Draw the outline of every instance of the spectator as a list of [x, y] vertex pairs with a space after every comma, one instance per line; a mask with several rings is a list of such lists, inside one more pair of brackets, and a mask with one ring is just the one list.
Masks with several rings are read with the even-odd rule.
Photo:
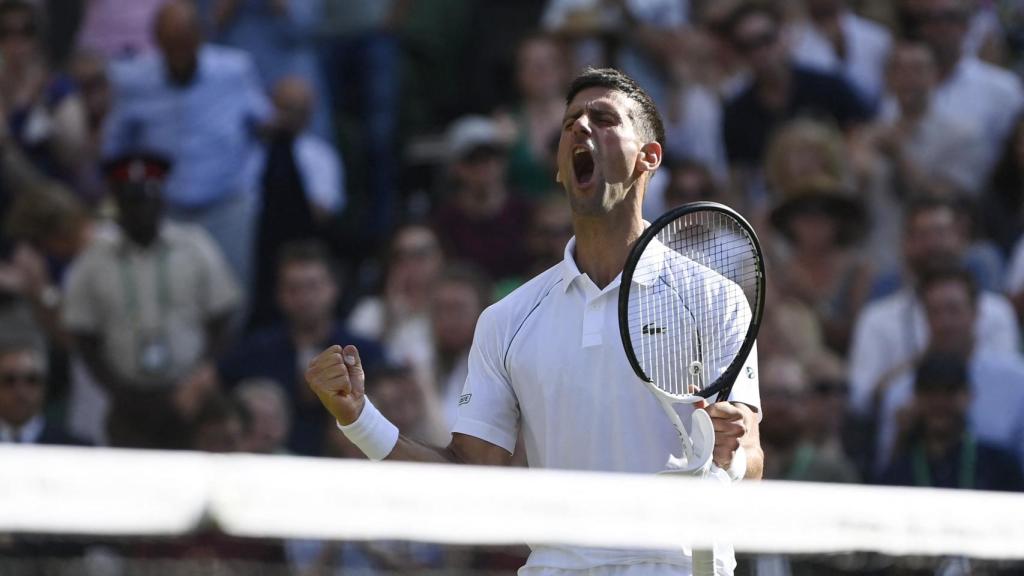
[[240, 451], [243, 443], [242, 430], [242, 417], [240, 407], [230, 399], [219, 394], [213, 394], [206, 398], [200, 406], [191, 422], [191, 430], [190, 449], [210, 453], [228, 453]]
[[816, 312], [826, 343], [834, 352], [841, 354], [847, 349], [854, 319], [868, 297], [874, 267], [854, 250], [858, 240], [863, 236], [866, 223], [864, 207], [853, 194], [834, 181], [820, 180], [786, 190], [771, 214], [771, 222], [786, 242], [787, 254], [778, 264], [779, 290]]
[[344, 175], [338, 155], [328, 142], [312, 134], [307, 130], [315, 96], [310, 85], [298, 77], [285, 77], [275, 85], [273, 95], [276, 114], [262, 174], [262, 195], [256, 242], [256, 280], [250, 326], [263, 326], [275, 320], [274, 290], [275, 258], [281, 247], [291, 241], [325, 236], [328, 221], [343, 209], [345, 202]]
[[853, 13], [845, 0], [807, 0], [806, 5], [808, 18], [794, 25], [792, 31], [793, 40], [791, 48], [793, 59], [802, 65], [842, 75], [870, 104], [879, 102], [883, 92], [883, 67], [892, 42], [891, 33], [883, 26]]
[[154, 50], [154, 40], [150, 33], [152, 22], [158, 10], [167, 0], [134, 0], [126, 3], [120, 0], [88, 0], [85, 4], [85, 16], [78, 37], [78, 48], [100, 53], [107, 59], [119, 59], [146, 54]]
[[537, 197], [549, 192], [553, 186], [555, 168], [551, 144], [559, 138], [564, 108], [564, 93], [567, 83], [567, 65], [562, 46], [554, 37], [542, 34], [533, 34], [520, 41], [516, 59], [516, 79], [521, 101], [507, 116], [498, 120], [514, 134], [509, 152], [508, 167], [509, 182], [513, 189], [532, 197]]
[[117, 226], [98, 236], [75, 262], [68, 274], [63, 317], [76, 353], [84, 363], [93, 382], [83, 378], [76, 379], [79, 405], [70, 406], [71, 418], [91, 417], [102, 423], [102, 415], [75, 415], [76, 410], [88, 411], [90, 406], [110, 404], [106, 421], [110, 442], [117, 446], [146, 447], [181, 447], [183, 421], [194, 414], [203, 398], [217, 386], [212, 362], [224, 344], [230, 319], [235, 312], [240, 299], [238, 288], [217, 248], [201, 229], [164, 221], [162, 187], [171, 165], [159, 157], [136, 154], [111, 160], [105, 167], [118, 211]]
[[598, 67], [611, 63], [638, 81], [658, 104], [663, 104], [668, 98], [663, 72], [673, 55], [672, 37], [688, 23], [688, 3], [671, 0], [628, 0], [609, 2], [598, 0], [549, 0], [541, 18], [541, 24], [544, 29], [575, 40], [573, 70], [588, 66]]
[[880, 119], [866, 131], [856, 150], [869, 187], [868, 204], [875, 227], [871, 236], [871, 252], [882, 269], [896, 265], [891, 247], [899, 241], [900, 224], [906, 198], [930, 194], [945, 193], [950, 189], [974, 196], [979, 195], [987, 166], [982, 151], [981, 136], [974, 127], [957, 116], [948, 114], [936, 105], [934, 96], [937, 79], [937, 70], [933, 56], [925, 44], [904, 41], [894, 44], [886, 69], [887, 84], [896, 105], [885, 111]]
[[4, 232], [14, 243], [9, 264], [0, 266], [18, 285], [14, 291], [31, 303], [36, 320], [52, 343], [62, 348], [67, 344], [59, 321], [60, 287], [67, 267], [92, 241], [95, 229], [93, 220], [79, 200], [66, 188], [55, 181], [43, 180], [25, 187], [14, 201], [5, 219]]
[[834, 482], [854, 483], [858, 481], [858, 476], [851, 462], [845, 458], [822, 449], [822, 442], [811, 436], [810, 411], [802, 409], [804, 401], [814, 393], [807, 371], [796, 359], [784, 356], [768, 359], [761, 372], [762, 407], [767, 411], [770, 406], [773, 419], [765, 421], [761, 429], [762, 442], [771, 458], [766, 460], [765, 478], [801, 481]]
[[[872, 128], [869, 138], [878, 154], [890, 163], [891, 182], [886, 185], [887, 198], [935, 193], [937, 185], [943, 184], [975, 196], [979, 193], [987, 167], [986, 160], [979, 153], [981, 135], [974, 126], [934, 105], [937, 70], [933, 55], [923, 43], [899, 42], [893, 47], [886, 69], [886, 78], [896, 106]], [[900, 199], [894, 198], [886, 206], [887, 210]]]
[[468, 261], [480, 267], [493, 279], [498, 280], [524, 272], [526, 255], [520, 239], [525, 232], [528, 220], [528, 206], [508, 188], [506, 183], [507, 143], [492, 120], [482, 117], [470, 116], [461, 118], [450, 127], [448, 134], [448, 146], [451, 172], [454, 182], [436, 212], [435, 227], [448, 256], [454, 259]]
[[434, 343], [433, 372], [431, 380], [435, 385], [434, 395], [440, 399], [445, 431], [450, 430], [455, 422], [468, 369], [469, 352], [478, 319], [483, 310], [492, 302], [490, 282], [477, 270], [467, 266], [452, 265], [442, 273], [432, 294], [431, 311], [432, 334]]
[[985, 291], [1002, 292], [1004, 286], [1002, 261], [996, 248], [984, 240], [972, 240], [973, 216], [970, 205], [966, 201], [940, 196], [923, 196], [908, 199], [903, 208], [903, 263], [881, 270], [875, 281], [871, 294], [872, 299], [882, 298], [899, 290], [905, 283], [913, 281], [913, 275], [930, 266], [955, 262], [962, 263], [973, 275], [979, 287]]
[[203, 43], [199, 19], [190, 0], [171, 0], [160, 7], [152, 27], [160, 52], [114, 64], [110, 71], [115, 97], [107, 127], [104, 152], [108, 157], [140, 148], [162, 154], [171, 160], [174, 167], [164, 189], [169, 220], [200, 225], [214, 238], [243, 287], [249, 286], [256, 210], [256, 194], [260, 144], [258, 136], [263, 124], [269, 120], [270, 108], [249, 57], [242, 51]]
[[[324, 0], [276, 0], [269, 2], [254, 2], [235, 0], [200, 0], [197, 5], [211, 26], [213, 39], [220, 44], [237, 48], [249, 53], [262, 79], [264, 87], [269, 90], [285, 78], [300, 78], [316, 95], [325, 93], [325, 86], [316, 52], [316, 29], [322, 21]], [[333, 126], [327, 100], [317, 100], [310, 103], [311, 107], [308, 111], [311, 131], [321, 139], [333, 140]]]
[[1024, 491], [1024, 481], [1020, 463], [1013, 453], [989, 444], [969, 431], [968, 418], [972, 397], [967, 366], [963, 359], [951, 355], [929, 354], [917, 366], [913, 389], [913, 403], [907, 415], [901, 447], [895, 459], [881, 477], [882, 483], [894, 485], [987, 490]]
[[47, 370], [45, 354], [33, 343], [15, 340], [0, 344], [0, 443], [33, 444], [84, 445], [85, 442], [74, 437], [59, 423], [44, 413], [46, 394]]
[[417, 224], [407, 224], [396, 230], [384, 259], [383, 285], [379, 293], [366, 296], [357, 302], [346, 324], [353, 335], [366, 339], [381, 341], [389, 358], [397, 362], [422, 365], [431, 354], [432, 343], [430, 338], [429, 311], [430, 295], [444, 265], [444, 258], [437, 236], [431, 228]]
[[220, 363], [221, 376], [229, 385], [248, 378], [269, 378], [280, 383], [288, 399], [288, 410], [292, 424], [286, 444], [288, 451], [298, 455], [317, 456], [323, 455], [324, 435], [331, 425], [315, 397], [301, 378], [315, 354], [332, 343], [355, 344], [368, 366], [381, 359], [380, 345], [350, 334], [336, 317], [339, 288], [333, 264], [325, 247], [317, 242], [302, 241], [288, 244], [281, 249], [277, 261], [277, 301], [283, 320], [246, 336]]
[[[962, 232], [957, 228], [954, 209], [950, 203], [941, 200], [917, 199], [907, 207], [903, 247], [907, 278], [906, 283], [899, 291], [870, 303], [863, 308], [857, 318], [849, 357], [850, 407], [857, 414], [866, 414], [874, 404], [873, 399], [880, 383], [906, 368], [925, 350], [930, 339], [925, 314], [916, 291], [921, 276], [933, 268], [964, 261], [964, 245]], [[983, 290], [978, 298], [974, 333], [978, 336], [977, 350], [1014, 352], [1020, 348], [1019, 329], [1011, 306], [1004, 296]]]
[[743, 53], [752, 74], [752, 84], [728, 101], [725, 108], [723, 133], [729, 161], [736, 167], [755, 168], [759, 166], [769, 137], [774, 129], [785, 120], [806, 115], [828, 119], [848, 130], [871, 119], [872, 111], [852, 86], [838, 75], [811, 70], [793, 62], [789, 54], [779, 12], [767, 5], [746, 2], [734, 11], [727, 26], [729, 37], [738, 52]]
[[[977, 332], [978, 294], [970, 275], [960, 268], [941, 268], [927, 275], [921, 282], [920, 292], [931, 335], [927, 353], [967, 363], [966, 381], [970, 386], [971, 399], [968, 405], [968, 429], [976, 439], [1010, 451], [1024, 460], [1024, 368], [1024, 361], [1017, 351], [1008, 352], [981, 349]], [[907, 414], [900, 414], [913, 400], [913, 374], [908, 370], [894, 379], [882, 395], [875, 470], [881, 470], [887, 465], [898, 443], [899, 428]]]
[[242, 438], [240, 447], [241, 451], [263, 454], [287, 454], [286, 442], [290, 431], [291, 422], [287, 396], [281, 384], [269, 378], [249, 378], [238, 382], [234, 388], [232, 396], [239, 407], [242, 420]]
[[21, 148], [37, 169], [50, 176], [72, 183], [76, 182], [83, 169], [87, 134], [84, 105], [71, 79], [50, 69], [42, 40], [42, 19], [35, 5], [24, 0], [5, 0], [0, 6], [0, 56], [3, 62], [0, 77], [0, 101], [6, 114], [7, 129], [14, 143]]
[[922, 9], [917, 13], [920, 37], [932, 50], [938, 70], [938, 86], [935, 93], [935, 104], [941, 110], [970, 124], [973, 130], [984, 138], [982, 152], [987, 162], [985, 174], [997, 159], [1002, 144], [1009, 135], [1015, 119], [1024, 107], [1024, 90], [1019, 79], [1010, 72], [965, 53], [963, 49], [972, 7], [968, 0], [926, 0], [920, 3]]

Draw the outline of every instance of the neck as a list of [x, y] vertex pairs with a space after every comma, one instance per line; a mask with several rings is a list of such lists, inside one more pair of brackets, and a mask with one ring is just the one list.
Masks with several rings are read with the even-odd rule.
[[629, 251], [643, 232], [644, 226], [637, 199], [635, 210], [617, 209], [608, 214], [596, 216], [574, 216], [574, 229], [576, 240], [574, 257], [579, 270], [587, 275], [598, 287], [603, 288], [622, 272]]

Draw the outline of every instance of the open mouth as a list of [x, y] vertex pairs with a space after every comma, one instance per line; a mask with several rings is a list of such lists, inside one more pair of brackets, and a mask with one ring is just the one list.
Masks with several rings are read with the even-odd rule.
[[584, 148], [577, 148], [573, 154], [573, 165], [576, 182], [581, 186], [585, 186], [589, 184], [593, 178], [595, 165], [592, 152]]

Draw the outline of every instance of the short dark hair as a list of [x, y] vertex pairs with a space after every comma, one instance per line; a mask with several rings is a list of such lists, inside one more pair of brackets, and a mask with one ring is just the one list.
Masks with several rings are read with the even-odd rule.
[[966, 360], [958, 355], [946, 353], [929, 352], [919, 362], [915, 373], [914, 388], [915, 394], [943, 393], [952, 393], [964, 391], [969, 388], [969, 373]]
[[747, 18], [757, 15], [761, 15], [770, 19], [777, 28], [782, 26], [783, 20], [782, 14], [776, 6], [763, 1], [749, 0], [741, 3], [729, 13], [722, 26], [722, 31], [731, 43], [734, 38], [736, 31]]
[[578, 93], [586, 89], [594, 87], [604, 88], [622, 93], [636, 105], [637, 114], [630, 113], [631, 120], [636, 124], [639, 134], [649, 142], [653, 141], [665, 145], [665, 131], [662, 119], [652, 98], [636, 81], [618, 70], [611, 68], [587, 68], [572, 81], [566, 99], [566, 105], [569, 105]]
[[288, 265], [296, 263], [316, 263], [324, 266], [335, 281], [340, 281], [334, 260], [327, 247], [320, 241], [307, 239], [290, 241], [280, 248], [277, 255], [277, 272], [280, 280], [281, 271]]
[[477, 295], [481, 309], [486, 308], [493, 301], [493, 284], [485, 272], [475, 265], [465, 262], [455, 262], [446, 266], [442, 271], [436, 285], [451, 283], [461, 284], [471, 287]]
[[979, 290], [977, 283], [970, 271], [961, 265], [950, 263], [928, 267], [920, 273], [917, 288], [919, 296], [923, 299], [924, 295], [933, 287], [944, 282], [957, 282], [963, 285], [967, 292], [972, 305], [977, 305]]

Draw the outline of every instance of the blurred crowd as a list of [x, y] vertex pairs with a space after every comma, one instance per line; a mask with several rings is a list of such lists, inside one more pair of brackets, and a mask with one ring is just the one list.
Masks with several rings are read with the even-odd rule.
[[[562, 259], [572, 231], [570, 211], [553, 174], [568, 81], [585, 66], [616, 66], [638, 80], [654, 97], [666, 121], [666, 157], [644, 200], [647, 219], [690, 200], [715, 200], [736, 207], [753, 221], [768, 257], [768, 301], [759, 338], [766, 478], [1024, 491], [1024, 361], [1020, 337], [1024, 292], [1024, 4], [1009, 0], [163, 0], [0, 0], [0, 257], [0, 442], [89, 445], [358, 458], [300, 376], [313, 355], [332, 343], [357, 344], [367, 368], [368, 395], [409, 436], [444, 445], [455, 416], [476, 321], [482, 309]], [[332, 567], [395, 570], [459, 565], [492, 568], [519, 566], [517, 550], [459, 551], [410, 544], [338, 545], [295, 543], [270, 551], [305, 571]]]

